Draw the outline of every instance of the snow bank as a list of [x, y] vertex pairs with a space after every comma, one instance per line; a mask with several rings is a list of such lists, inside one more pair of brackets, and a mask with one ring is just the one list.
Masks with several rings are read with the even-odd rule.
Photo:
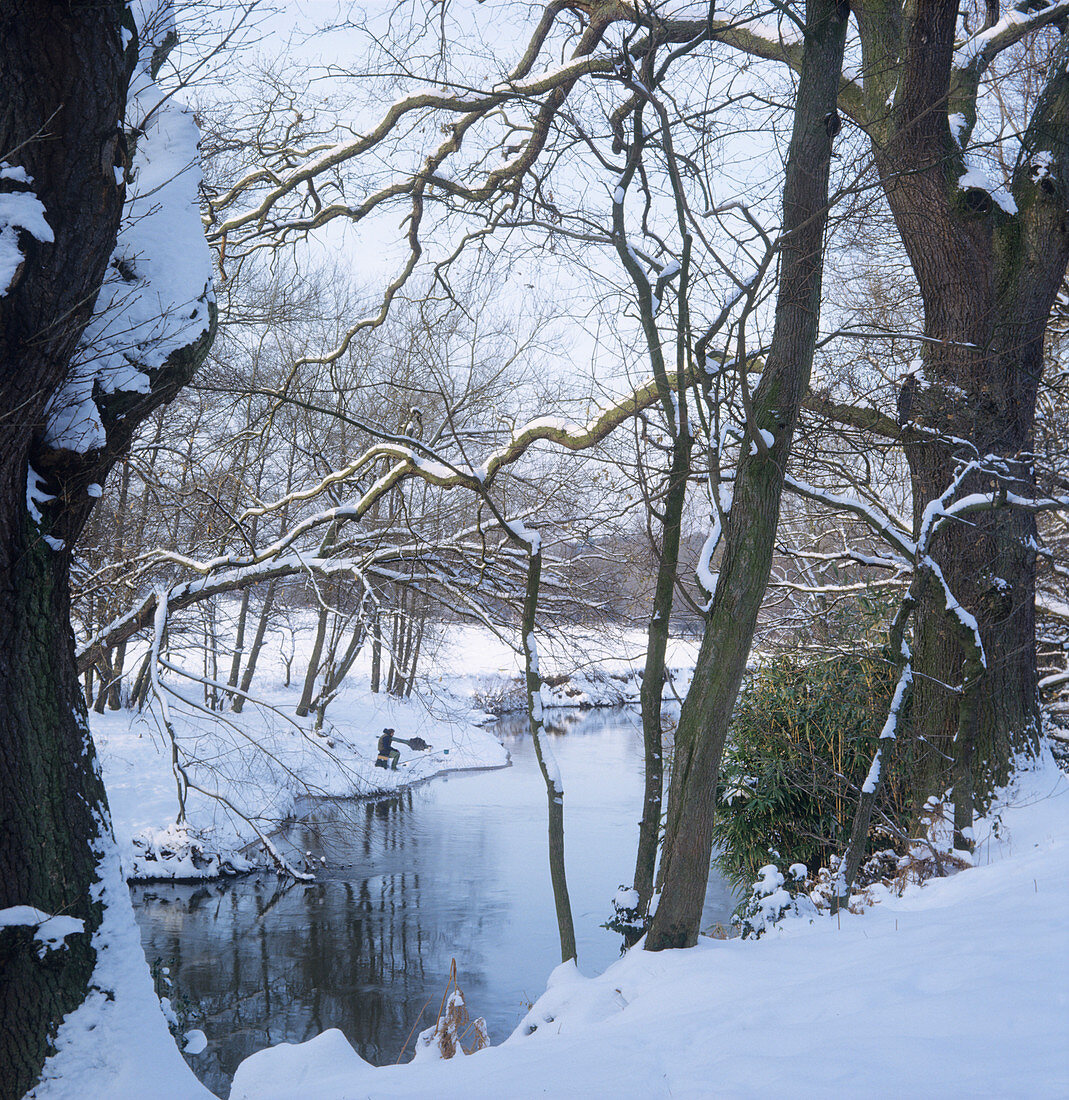
[[1047, 753], [1007, 792], [994, 820], [978, 825], [977, 866], [954, 877], [930, 881], [857, 915], [791, 922], [758, 941], [707, 941], [692, 950], [649, 954], [636, 949], [598, 978], [585, 979], [570, 965], [553, 972], [546, 992], [506, 1043], [464, 1058], [372, 1069], [333, 1032], [301, 1045], [275, 1047], [246, 1059], [235, 1076], [230, 1100], [335, 1100], [356, 1095], [384, 1097], [559, 1096], [676, 1097], [784, 1095], [941, 1095], [982, 1097], [1066, 1094], [1065, 1022], [1069, 1008], [1069, 962], [1065, 953], [1064, 915], [1069, 909], [1069, 784]]
[[[177, 827], [177, 791], [169, 732], [155, 709], [139, 715], [126, 711], [90, 715], [126, 873], [131, 880], [215, 878], [266, 863], [258, 848], [258, 832], [272, 833], [279, 823], [293, 817], [307, 797], [370, 797], [387, 795], [448, 771], [507, 766], [509, 754], [482, 726], [494, 715], [525, 708], [521, 655], [487, 629], [455, 624], [427, 633], [417, 690], [409, 701], [369, 692], [369, 656], [362, 655], [338, 698], [329, 707], [323, 729], [317, 734], [312, 719], [295, 719], [300, 671], [284, 686], [285, 653], [292, 671], [304, 669], [314, 634], [314, 616], [296, 612], [279, 648], [265, 647], [253, 693], [265, 705], [247, 704], [239, 716], [226, 709], [207, 715], [198, 684], [168, 676], [178, 696], [168, 699], [171, 725], [192, 785], [186, 796], [186, 823]], [[575, 631], [567, 640], [539, 635], [544, 707], [597, 707], [638, 703], [646, 637], [639, 632], [599, 633]], [[667, 652], [671, 678], [665, 689], [666, 700], [686, 691], [698, 642], [673, 638]], [[401, 765], [396, 772], [375, 767], [377, 738], [387, 726], [400, 738], [420, 737], [432, 746], [427, 752], [401, 749]], [[195, 787], [221, 794], [223, 802]], [[130, 654], [132, 668], [140, 654]]]
[[184, 1062], [169, 1031], [145, 961], [129, 894], [121, 874], [117, 850], [109, 840], [104, 849], [96, 895], [104, 904], [104, 919], [92, 938], [97, 957], [92, 989], [83, 1004], [63, 1020], [55, 1040], [56, 1052], [46, 1061], [40, 1082], [27, 1096], [27, 1100], [130, 1100], [134, 1098], [166, 1098], [170, 1100], [211, 1100], [212, 1094], [200, 1084]]
[[[389, 794], [447, 771], [507, 766], [509, 754], [493, 736], [473, 723], [485, 715], [470, 710], [450, 720], [433, 718], [418, 701], [405, 701], [353, 687], [335, 701], [320, 735], [312, 730], [312, 721], [286, 720], [282, 712], [294, 713], [294, 692], [269, 695], [273, 710], [248, 704], [239, 716], [222, 709], [217, 719], [172, 705], [172, 726], [192, 784], [186, 795], [186, 825], [176, 827], [177, 787], [172, 769], [170, 737], [151, 710], [140, 716], [126, 711], [91, 715], [91, 724], [128, 879], [197, 879], [244, 871], [265, 861], [256, 848], [259, 832], [268, 835], [298, 812], [302, 801], [310, 797], [370, 797]], [[399, 738], [422, 737], [432, 748], [421, 752], [401, 747], [401, 765], [395, 772], [376, 767], [377, 740], [384, 727], [394, 728]]]
[[[540, 671], [544, 681], [541, 694], [543, 707], [576, 708], [612, 707], [638, 704], [647, 637], [644, 631], [628, 630], [598, 632], [576, 628], [567, 635], [537, 636]], [[526, 704], [522, 657], [487, 630], [471, 626], [451, 626], [446, 630], [435, 659], [436, 670], [430, 679], [460, 704], [500, 714], [523, 710]], [[666, 658], [668, 680], [663, 691], [666, 702], [685, 695], [693, 670], [700, 639], [670, 638]]]

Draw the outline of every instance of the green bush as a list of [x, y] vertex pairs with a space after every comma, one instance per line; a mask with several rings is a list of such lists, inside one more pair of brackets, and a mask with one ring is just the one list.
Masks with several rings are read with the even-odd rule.
[[[718, 865], [737, 888], [752, 886], [764, 864], [805, 864], [811, 875], [845, 846], [857, 801], [857, 790], [866, 777], [888, 711], [897, 677], [896, 670], [881, 653], [785, 656], [768, 661], [752, 674], [740, 695], [720, 776], [714, 839], [720, 850]], [[874, 822], [878, 822], [880, 809], [903, 829], [908, 819], [908, 752], [899, 744], [893, 766], [886, 778]], [[877, 837], [877, 849], [891, 846], [886, 835]]]

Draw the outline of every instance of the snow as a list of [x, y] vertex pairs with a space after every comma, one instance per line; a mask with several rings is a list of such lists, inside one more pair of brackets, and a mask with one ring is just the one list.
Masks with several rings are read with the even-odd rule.
[[[192, 786], [186, 793], [187, 822], [176, 825], [177, 798], [170, 739], [158, 710], [90, 713], [90, 723], [107, 790], [125, 873], [129, 879], [208, 879], [267, 864], [257, 829], [269, 835], [278, 822], [297, 814], [309, 795], [373, 797], [394, 792], [450, 771], [506, 766], [508, 754], [491, 734], [479, 726], [494, 714], [526, 709], [523, 655], [486, 629], [472, 625], [452, 625], [424, 638], [424, 670], [413, 699], [405, 701], [367, 689], [370, 655], [363, 655], [327, 713], [322, 735], [314, 733], [313, 720], [292, 717], [300, 692], [298, 673], [286, 688], [279, 634], [269, 635], [252, 691], [265, 705], [246, 704], [240, 716], [224, 708], [213, 716], [192, 705], [198, 686], [166, 674], [163, 679], [191, 703], [170, 699], [169, 718]], [[544, 684], [534, 706], [582, 707], [638, 703], [646, 637], [637, 631], [611, 637], [597, 632], [577, 632], [564, 645], [559, 637], [531, 635], [542, 674], [554, 683]], [[671, 638], [667, 654], [666, 699], [685, 690], [693, 667], [698, 640]], [[395, 772], [374, 767], [378, 737], [384, 727], [394, 728], [399, 738], [421, 737], [433, 746], [427, 752], [402, 750], [402, 766]], [[303, 669], [314, 637], [314, 613], [294, 620], [294, 670]], [[231, 810], [196, 787], [217, 791], [233, 806]], [[551, 738], [542, 743], [552, 772]], [[128, 656], [132, 668], [141, 657], [133, 651]]]
[[65, 938], [70, 935], [84, 932], [84, 922], [80, 919], [62, 915], [51, 915], [30, 905], [20, 905], [0, 909], [0, 928], [16, 926], [27, 926], [35, 928], [34, 938], [40, 945], [38, 952], [42, 958], [48, 951], [60, 949], [65, 946]]
[[708, 611], [711, 607], [720, 573], [712, 573], [710, 566], [712, 557], [719, 545], [721, 534], [721, 522], [719, 512], [711, 517], [711, 528], [700, 553], [696, 570], [697, 579], [702, 589], [709, 597], [708, 602], [703, 606], [703, 610]]
[[1002, 815], [999, 839], [982, 830], [981, 866], [952, 878], [933, 882], [837, 923], [796, 921], [757, 942], [708, 942], [693, 950], [650, 955], [636, 950], [599, 978], [585, 979], [571, 963], [554, 971], [542, 996], [508, 1043], [468, 1059], [373, 1069], [359, 1059], [337, 1031], [305, 1044], [275, 1047], [249, 1058], [238, 1071], [232, 1098], [387, 1096], [555, 1095], [706, 1096], [715, 1079], [718, 1095], [746, 1096], [778, 1091], [797, 1096], [797, 1082], [804, 1079], [806, 1095], [833, 1095], [866, 1080], [877, 1095], [1062, 1095], [1066, 966], [1060, 919], [1068, 898], [1065, 832], [1066, 781], [1046, 762], [1023, 778]]
[[1013, 215], [1019, 211], [1011, 193], [1001, 184], [995, 184], [983, 168], [976, 164], [970, 164], [967, 159], [964, 173], [958, 178], [958, 188], [963, 191], [977, 189], [984, 191], [994, 200], [1005, 213]]
[[[646, 645], [646, 633], [638, 630], [616, 633], [571, 629], [568, 636], [536, 634], [542, 683], [541, 700], [544, 707], [581, 708], [638, 704]], [[499, 714], [526, 709], [523, 657], [507, 643], [481, 627], [454, 625], [443, 631], [433, 673], [428, 674], [435, 689], [455, 699], [457, 705], [476, 706]], [[699, 641], [694, 638], [670, 637], [666, 657], [668, 669], [665, 698], [684, 691], [692, 672]]]
[[[876, 1095], [1065, 1095], [1064, 1022], [1069, 1005], [1069, 965], [1064, 950], [1064, 914], [1069, 906], [1069, 783], [1045, 752], [975, 826], [974, 866], [956, 875], [890, 894], [861, 914], [792, 918], [768, 926], [759, 940], [704, 940], [694, 949], [653, 954], [635, 949], [600, 976], [585, 977], [572, 962], [553, 970], [543, 993], [507, 1041], [469, 1056], [374, 1068], [360, 1058], [339, 1031], [328, 1031], [303, 1044], [272, 1046], [241, 1063], [230, 1094], [233, 1100], [335, 1100], [355, 1096], [395, 1097], [552, 1096], [688, 1097], [723, 1096], [787, 1095], [826, 1096], [856, 1093], [859, 1080]], [[96, 993], [64, 1022], [36, 1100], [94, 1097], [122, 1099], [207, 1097], [180, 1058], [146, 971], [114, 850], [103, 862], [107, 899], [98, 986], [118, 996]], [[331, 730], [344, 770], [300, 761], [305, 736], [273, 728], [264, 716], [242, 713], [248, 733], [271, 738], [272, 752], [289, 748], [299, 774], [340, 790], [373, 754], [375, 734], [384, 725], [443, 744], [427, 701], [398, 702], [352, 688], [337, 699]], [[91, 716], [120, 833], [173, 818], [173, 782], [167, 750], [146, 722], [131, 724], [127, 714]], [[453, 758], [489, 759], [493, 738], [465, 723], [477, 715], [472, 703], [498, 676], [517, 677], [521, 656], [483, 629], [453, 626], [428, 653], [427, 677], [442, 689], [434, 708], [453, 711]], [[564, 667], [565, 654], [538, 636], [544, 671]], [[385, 784], [408, 784], [410, 768], [394, 773], [371, 768], [365, 774]], [[764, 875], [770, 899], [788, 894], [780, 872], [772, 867]], [[630, 667], [620, 649], [641, 648], [639, 634], [616, 643], [616, 669]], [[176, 713], [180, 737], [195, 738], [204, 731]], [[590, 658], [604, 640], [592, 635], [575, 643]], [[294, 695], [269, 679], [270, 696], [279, 706]], [[294, 788], [284, 778], [279, 807], [294, 804]], [[694, 645], [675, 642], [675, 659], [693, 655]], [[190, 1031], [182, 1040], [191, 1053], [202, 1040]], [[203, 813], [191, 790], [191, 818]], [[626, 887], [616, 900], [633, 901]]]
[[541, 546], [541, 537], [540, 533], [529, 528], [519, 519], [504, 522], [511, 533], [519, 540], [527, 544], [532, 554], [539, 554]]
[[525, 645], [528, 657], [527, 657], [532, 673], [537, 676], [539, 671], [537, 639], [534, 631], [529, 631], [525, 638]]
[[[971, 36], [955, 49], [953, 57], [954, 69], [968, 69], [976, 66], [985, 67], [989, 60], [988, 51], [997, 49], [999, 40], [1016, 31], [1020, 33], [1032, 25], [1042, 25], [1037, 21], [1042, 20], [1044, 24], [1069, 12], [1069, 2], [1065, 0], [1051, 0], [1050, 4], [1028, 5], [1022, 3], [1011, 5], [991, 27]], [[1034, 12], [1025, 9], [1032, 6], [1040, 8]]]
[[102, 924], [92, 937], [97, 959], [91, 991], [81, 1006], [65, 1018], [54, 1040], [55, 1052], [45, 1063], [40, 1083], [27, 1095], [27, 1100], [126, 1100], [149, 1097], [166, 1097], [170, 1100], [209, 1100], [212, 1094], [197, 1081], [182, 1058], [170, 1033], [145, 960], [129, 894], [121, 875], [117, 850], [111, 840], [101, 842], [100, 879], [94, 893], [105, 904]]
[[35, 472], [32, 466], [27, 466], [27, 489], [26, 496], [27, 508], [34, 522], [39, 526], [43, 517], [39, 506], [55, 499], [51, 494], [45, 493], [41, 487], [45, 482], [43, 478]]
[[681, 269], [681, 265], [678, 260], [672, 259], [661, 271], [659, 277], [659, 281], [665, 281], [674, 277]]
[[0, 180], [6, 180], [28, 184], [32, 184], [33, 180], [22, 166], [12, 166], [0, 162]]
[[[770, 448], [774, 445], [775, 439], [774, 434], [765, 429], [759, 429], [759, 434], [766, 448]], [[750, 442], [749, 454], [752, 456], [758, 454], [758, 448], [755, 440]]]
[[971, 1096], [1065, 1095], [1064, 1022], [1069, 1000], [1063, 917], [1069, 898], [1069, 843], [1066, 839], [1069, 785], [1048, 756], [1021, 778], [1001, 813], [998, 835], [979, 827], [978, 867], [890, 896], [860, 915], [786, 921], [756, 941], [704, 941], [694, 949], [653, 954], [635, 949], [599, 977], [584, 978], [571, 963], [553, 972], [545, 993], [506, 1043], [471, 1056], [376, 1069], [363, 1062], [336, 1031], [296, 1046], [277, 1046], [250, 1057], [238, 1069], [230, 1100], [284, 1100], [313, 1095], [322, 1100], [361, 1095], [386, 1097], [557, 1096], [684, 1097], [721, 1096], [798, 1095], [821, 1097], [856, 1093], [860, 1086], [876, 1095]]
[[962, 144], [962, 135], [965, 130], [967, 125], [967, 121], [964, 115], [960, 113], [953, 113], [948, 116], [948, 121], [952, 135], [959, 148]]
[[[148, 78], [147, 67], [155, 39], [146, 35], [141, 43], [142, 71], [134, 78], [127, 106], [126, 129], [142, 130], [133, 157], [133, 181], [129, 186], [122, 224], [93, 318], [85, 331], [69, 377], [49, 402], [45, 439], [52, 447], [83, 453], [105, 445], [104, 427], [93, 396], [118, 392], [149, 392], [151, 374], [161, 368], [172, 354], [196, 341], [209, 327], [212, 300], [211, 261], [201, 222], [198, 190], [201, 179], [197, 150], [199, 134], [191, 109], [164, 95]], [[152, 23], [153, 35], [165, 30], [167, 4], [144, 0], [139, 17]]]
[[1034, 153], [1030, 159], [1030, 164], [1032, 179], [1037, 182], [1050, 177], [1054, 159], [1053, 154], [1049, 151], [1041, 150]]
[[203, 1031], [199, 1029], [193, 1029], [185, 1033], [183, 1052], [192, 1055], [203, 1053], [207, 1048], [208, 1044], [207, 1037]]
[[[484, 716], [479, 710], [462, 711], [450, 719], [433, 719], [422, 705], [375, 694], [356, 684], [344, 690], [329, 708], [323, 737], [312, 731], [312, 719], [287, 721], [276, 711], [247, 704], [239, 717], [222, 710], [209, 738], [210, 717], [172, 700], [169, 717], [192, 784], [186, 794], [187, 823], [176, 826], [176, 780], [172, 770], [170, 740], [153, 712], [138, 716], [125, 711], [90, 716], [127, 877], [139, 879], [196, 879], [240, 872], [266, 859], [248, 846], [260, 849], [260, 832], [269, 835], [280, 822], [295, 815], [308, 796], [372, 796], [396, 791], [446, 771], [507, 765], [507, 753], [490, 734], [472, 724]], [[384, 727], [395, 728], [398, 738], [421, 736], [433, 746], [426, 752], [404, 752], [398, 771], [376, 768], [377, 739]], [[279, 711], [292, 713], [300, 690], [265, 690], [264, 695]], [[206, 792], [216, 792], [229, 802], [231, 809]]]
[[[7, 293], [25, 256], [18, 244], [18, 235], [21, 230], [28, 233], [39, 241], [52, 243], [54, 235], [45, 218], [45, 208], [36, 195], [29, 191], [0, 192], [0, 296]], [[17, 182], [31, 182], [24, 170], [4, 166], [0, 171], [0, 178], [13, 180]]]

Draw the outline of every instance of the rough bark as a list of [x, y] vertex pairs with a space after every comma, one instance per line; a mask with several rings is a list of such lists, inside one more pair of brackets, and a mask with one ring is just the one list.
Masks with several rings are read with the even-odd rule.
[[[98, 398], [107, 445], [84, 454], [49, 449], [42, 436], [47, 403], [67, 377], [76, 347], [92, 312], [117, 235], [124, 199], [125, 142], [121, 128], [127, 84], [136, 58], [136, 38], [123, 51], [123, 21], [131, 17], [119, 0], [57, 3], [46, 0], [6, 0], [0, 11], [0, 159], [26, 170], [31, 184], [9, 176], [0, 182], [4, 190], [31, 190], [42, 203], [55, 239], [47, 244], [18, 233], [24, 259], [9, 288], [0, 288], [0, 589], [0, 909], [21, 904], [82, 919], [85, 931], [68, 937], [66, 947], [39, 958], [30, 928], [0, 931], [0, 1094], [19, 1097], [35, 1082], [59, 1021], [83, 1000], [95, 961], [90, 939], [102, 916], [93, 895], [98, 858], [113, 843], [105, 797], [94, 755], [76, 669], [69, 613], [70, 552], [94, 504], [88, 485], [102, 482], [142, 420], [186, 382], [210, 343], [211, 331], [151, 372], [149, 392]], [[52, 499], [40, 505], [40, 522], [27, 509], [27, 484], [31, 467]]]
[[[809, 0], [806, 7], [806, 35], [784, 191], [784, 235], [781, 247], [780, 284], [773, 340], [761, 380], [753, 397], [754, 422], [748, 424], [725, 535], [725, 551], [692, 682], [682, 710], [676, 741], [663, 852], [663, 887], [645, 944], [649, 950], [691, 946], [697, 941], [711, 854], [711, 830], [720, 760], [768, 578], [786, 464], [800, 404], [809, 381], [819, 316], [831, 143], [829, 120], [835, 111], [848, 16], [848, 5], [830, 0]], [[775, 440], [769, 448], [756, 442], [758, 430], [771, 432]]]
[[[888, 116], [871, 128], [878, 172], [921, 291], [928, 337], [911, 420], [922, 429], [907, 446], [917, 523], [927, 502], [939, 496], [952, 481], [955, 464], [974, 451], [1016, 459], [1017, 493], [1035, 493], [1030, 453], [1046, 323], [1069, 256], [1066, 220], [1067, 98], [1064, 41], [1028, 130], [1011, 185], [1018, 212], [1005, 211], [984, 189], [959, 187], [965, 160], [948, 124], [948, 106], [959, 82], [951, 68], [957, 5], [926, 0], [899, 11], [898, 5], [859, 4], [869, 117]], [[977, 702], [975, 738], [966, 739], [984, 788], [1005, 779], [1013, 750], [1033, 744], [1036, 732], [1034, 519], [1027, 513], [1001, 508], [944, 534], [935, 556], [956, 598], [977, 618], [989, 660]], [[915, 650], [917, 673], [913, 734], [923, 751], [919, 800], [948, 786], [959, 726], [960, 672], [967, 655], [946, 620], [943, 593], [928, 582], [920, 592]], [[1037, 151], [1050, 154], [1050, 169], [1038, 174], [1031, 159]]]
[[115, 239], [124, 198], [115, 178], [125, 86], [119, 3], [66, 4], [12, 0], [0, 12], [0, 158], [27, 171], [56, 238], [53, 244], [19, 236], [26, 259], [0, 304], [0, 456], [0, 908], [25, 904], [83, 919], [87, 932], [67, 938], [69, 947], [39, 959], [30, 929], [0, 932], [0, 1092], [19, 1097], [35, 1081], [58, 1021], [82, 1000], [95, 961], [88, 935], [101, 918], [90, 894], [96, 860], [92, 843], [109, 830], [103, 789], [95, 765], [75, 668], [68, 610], [68, 557], [45, 544], [26, 507], [27, 466], [48, 398], [62, 381], [90, 313]]

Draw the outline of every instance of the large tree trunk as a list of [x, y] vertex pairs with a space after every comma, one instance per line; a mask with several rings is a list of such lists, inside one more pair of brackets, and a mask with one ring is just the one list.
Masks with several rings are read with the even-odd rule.
[[18, 475], [7, 478], [2, 502], [3, 539], [0, 548], [0, 854], [0, 908], [22, 905], [83, 920], [85, 932], [67, 937], [67, 948], [39, 957], [32, 927], [0, 931], [0, 1096], [20, 1096], [35, 1082], [56, 1025], [83, 1000], [96, 957], [88, 941], [101, 920], [101, 907], [90, 899], [99, 847], [111, 843], [109, 818], [75, 667], [69, 612], [67, 555], [53, 552], [42, 540], [25, 507], [25, 488]]
[[97, 857], [93, 847], [111, 833], [104, 793], [96, 766], [75, 666], [69, 621], [68, 550], [49, 546], [27, 508], [28, 460], [48, 399], [65, 377], [71, 357], [90, 315], [117, 232], [124, 197], [115, 177], [125, 86], [119, 3], [70, 4], [9, 0], [0, 15], [0, 157], [25, 169], [33, 183], [0, 181], [2, 190], [31, 190], [42, 202], [55, 242], [40, 242], [18, 233], [25, 260], [8, 287], [0, 287], [0, 516], [0, 909], [23, 905], [83, 920], [85, 931], [67, 938], [68, 947], [39, 956], [31, 927], [10, 927], [0, 932], [0, 1094], [18, 1097], [35, 1083], [57, 1024], [83, 1000], [95, 960], [89, 937], [100, 921], [100, 907], [90, 900]]
[[[0, 909], [22, 906], [80, 919], [83, 931], [67, 937], [67, 947], [38, 956], [31, 926], [0, 929], [0, 1094], [20, 1097], [36, 1080], [61, 1017], [83, 1001], [95, 961], [90, 940], [103, 915], [94, 896], [98, 862], [113, 846], [108, 812], [78, 682], [69, 617], [69, 556], [96, 499], [89, 491], [125, 452], [140, 422], [185, 384], [205, 354], [215, 328], [208, 287], [190, 289], [198, 302], [187, 330], [190, 342], [144, 368], [148, 386], [93, 394], [105, 440], [85, 451], [50, 444], [44, 432], [46, 406], [67, 382], [76, 348], [92, 315], [117, 238], [124, 199], [127, 144], [122, 129], [126, 89], [139, 52], [129, 9], [117, 0], [57, 3], [46, 0], [5, 0], [0, 15], [0, 156], [13, 171], [0, 177], [0, 192], [26, 192], [40, 200], [53, 242], [19, 229], [16, 237], [24, 259], [0, 294], [0, 588]], [[28, 486], [38, 497], [28, 508]]]
[[[819, 319], [829, 171], [837, 94], [849, 12], [847, 4], [836, 0], [809, 0], [806, 7], [806, 35], [784, 191], [784, 233], [774, 335], [764, 372], [753, 399], [754, 423], [748, 424], [727, 524], [724, 556], [692, 683], [682, 710], [676, 740], [663, 853], [663, 890], [645, 942], [648, 949], [691, 946], [697, 941], [711, 857], [711, 833], [720, 761], [769, 574], [784, 476], [801, 399], [808, 386]], [[772, 433], [775, 442], [766, 448], [754, 441], [758, 429]]]
[[[1012, 179], [1016, 213], [980, 187], [962, 189], [963, 153], [951, 133], [947, 117], [957, 5], [927, 1], [908, 9], [895, 42], [884, 12], [864, 5], [861, 16], [867, 110], [874, 120], [873, 140], [880, 177], [922, 294], [927, 337], [911, 413], [912, 427], [907, 447], [917, 524], [926, 505], [949, 487], [958, 462], [976, 455], [997, 454], [1012, 462], [1012, 491], [1027, 497], [1035, 492], [1031, 459], [1034, 415], [1046, 323], [1069, 256], [1066, 220], [1066, 169], [1069, 116], [1064, 41], [1024, 138], [1023, 151]], [[981, 791], [1006, 778], [1013, 750], [1033, 744], [1037, 731], [1035, 651], [1035, 525], [1031, 515], [1002, 508], [942, 534], [934, 555], [958, 601], [976, 617], [988, 656], [972, 750]], [[942, 792], [951, 782], [963, 654], [946, 618], [944, 594], [931, 581], [921, 586], [915, 650], [917, 679], [912, 728], [922, 765], [918, 799]], [[1051, 163], [1046, 175], [1036, 172], [1031, 157], [1041, 151]], [[993, 486], [976, 480], [973, 491], [991, 491]]]

